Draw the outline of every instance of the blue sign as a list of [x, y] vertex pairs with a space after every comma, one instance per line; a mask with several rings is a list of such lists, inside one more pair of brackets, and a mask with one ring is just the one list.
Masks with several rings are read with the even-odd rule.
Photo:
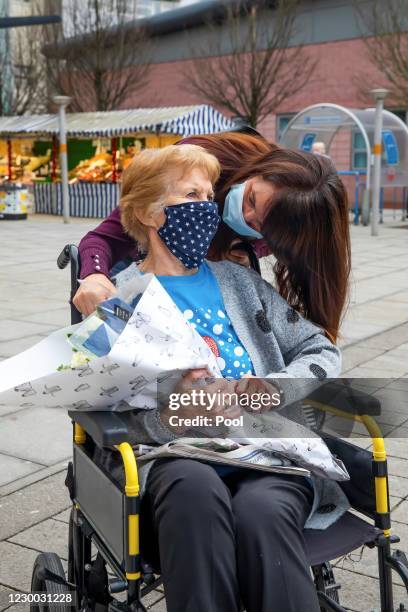
[[387, 165], [394, 166], [399, 164], [399, 154], [398, 145], [394, 133], [390, 130], [382, 130], [382, 137], [384, 149]]
[[300, 150], [308, 152], [310, 152], [312, 149], [313, 142], [315, 141], [316, 135], [315, 133], [306, 133], [304, 135], [300, 145]]

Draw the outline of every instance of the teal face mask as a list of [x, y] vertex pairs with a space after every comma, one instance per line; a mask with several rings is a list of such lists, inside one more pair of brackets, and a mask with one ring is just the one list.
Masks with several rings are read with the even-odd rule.
[[245, 188], [245, 181], [244, 183], [233, 185], [226, 196], [223, 213], [223, 221], [236, 232], [240, 235], [259, 239], [263, 236], [254, 229], [249, 226], [246, 222], [243, 215], [243, 199]]

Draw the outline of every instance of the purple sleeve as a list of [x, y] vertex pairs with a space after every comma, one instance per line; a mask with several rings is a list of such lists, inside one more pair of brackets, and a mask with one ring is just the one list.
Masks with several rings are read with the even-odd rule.
[[119, 209], [117, 206], [113, 211], [96, 229], [87, 233], [81, 241], [79, 245], [79, 250], [81, 261], [81, 270], [80, 277], [84, 278], [90, 274], [101, 273], [108, 277], [110, 270], [115, 263], [127, 257], [131, 257], [137, 259], [139, 254], [136, 242], [126, 234], [121, 222]]

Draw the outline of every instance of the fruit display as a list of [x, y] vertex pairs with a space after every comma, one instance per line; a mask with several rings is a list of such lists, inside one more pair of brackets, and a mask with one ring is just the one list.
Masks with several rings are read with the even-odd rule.
[[[114, 181], [114, 171], [112, 158], [112, 154], [107, 152], [103, 152], [94, 155], [92, 158], [82, 161], [74, 168], [69, 173], [69, 179], [70, 183], [81, 182], [110, 182]], [[131, 147], [128, 147], [126, 154], [123, 150], [117, 151], [116, 158], [116, 175], [115, 179], [118, 180], [122, 172], [129, 164], [133, 157], [133, 151], [130, 151]]]
[[11, 181], [26, 184], [31, 184], [38, 177], [44, 176], [48, 175], [49, 171], [50, 155], [38, 156], [34, 156], [12, 155], [11, 162], [11, 177], [8, 176], [9, 172], [8, 162], [8, 158], [5, 156], [0, 157], [0, 184], [6, 183]]

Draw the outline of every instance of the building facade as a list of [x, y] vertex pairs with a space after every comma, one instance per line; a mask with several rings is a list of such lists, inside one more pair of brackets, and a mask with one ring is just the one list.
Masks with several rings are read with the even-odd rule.
[[[303, 46], [304, 51], [316, 62], [316, 67], [310, 79], [298, 93], [286, 99], [257, 128], [270, 140], [277, 141], [290, 119], [299, 111], [312, 104], [328, 102], [352, 108], [365, 108], [371, 103], [361, 87], [362, 76], [371, 88], [387, 85], [385, 77], [370, 61], [364, 40], [368, 34], [355, 9], [355, 0], [303, 0], [296, 19], [296, 30], [290, 41], [290, 47]], [[217, 53], [208, 43], [208, 19], [216, 20], [220, 40], [225, 42], [223, 53], [228, 54], [228, 25], [225, 19], [225, 3], [217, 0], [201, 0], [193, 3], [189, 2], [185, 7], [182, 2], [174, 9], [143, 20], [144, 26], [150, 34], [153, 41], [149, 83], [145, 87], [123, 103], [123, 107], [153, 107], [203, 103], [212, 101], [191, 91], [186, 82], [186, 74], [193, 65], [191, 57], [199, 55], [202, 60]], [[367, 153], [364, 149], [359, 132], [342, 133], [335, 139], [331, 151], [339, 169], [349, 170], [360, 169], [365, 166]], [[272, 26], [276, 17], [274, 8], [263, 9], [261, 19]], [[401, 117], [406, 118], [406, 108], [395, 109]], [[372, 0], [364, 0], [364, 4], [369, 11]], [[262, 39], [257, 44], [262, 53]], [[128, 69], [130, 79], [132, 68]]]

